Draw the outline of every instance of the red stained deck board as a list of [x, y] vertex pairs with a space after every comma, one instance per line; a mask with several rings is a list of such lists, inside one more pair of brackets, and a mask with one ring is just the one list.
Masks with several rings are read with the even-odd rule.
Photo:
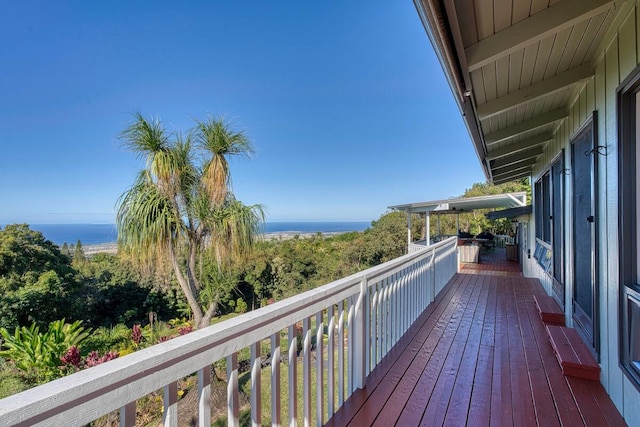
[[562, 426], [575, 426], [582, 425], [584, 422], [576, 405], [567, 382], [563, 374], [554, 352], [548, 340], [545, 326], [539, 318], [538, 322], [533, 320], [537, 314], [534, 307], [530, 306], [527, 308], [532, 322], [531, 322], [538, 347], [542, 363], [545, 371], [549, 389], [552, 395], [558, 418]]
[[475, 376], [478, 374], [479, 352], [484, 330], [485, 318], [487, 314], [489, 294], [489, 288], [490, 276], [484, 276], [483, 283], [473, 317], [472, 322], [472, 326], [465, 343], [465, 347], [460, 366], [452, 392], [449, 407], [446, 414], [445, 421], [445, 425], [461, 425], [465, 423], [468, 416]]
[[[442, 337], [446, 334], [450, 334], [456, 323], [452, 317], [456, 308], [450, 304], [442, 307], [440, 321], [434, 324], [429, 334], [418, 334], [413, 341], [420, 347], [418, 351], [403, 356], [403, 363], [406, 367], [405, 374], [392, 390], [380, 388], [376, 400], [372, 400], [371, 405], [376, 409], [366, 414], [358, 413], [352, 422], [356, 425], [385, 425], [389, 422], [395, 422], [402, 412], [404, 407], [409, 404], [410, 398], [428, 362], [436, 351], [440, 342], [444, 344], [448, 341]], [[462, 295], [461, 301], [467, 301], [471, 296], [472, 289], [469, 285], [469, 280], [463, 278], [460, 286], [466, 286]]]
[[[378, 365], [367, 379], [367, 385], [365, 389], [356, 391], [328, 422], [326, 426], [358, 425], [368, 419], [375, 418], [400, 380], [405, 381], [411, 377], [406, 375], [406, 371], [409, 364], [422, 347], [421, 341], [432, 334], [436, 338], [432, 341], [437, 344], [439, 340], [437, 333], [437, 323], [442, 317], [446, 318], [448, 312], [453, 312], [448, 303], [459, 292], [465, 292], [463, 288], [469, 285], [469, 277], [459, 276], [450, 282], [435, 300], [425, 311], [382, 361]], [[423, 372], [419, 371], [418, 376]]]
[[565, 316], [563, 311], [559, 305], [556, 301], [552, 296], [544, 295], [535, 295], [534, 298], [536, 306], [541, 317], [544, 322], [557, 325], [565, 325]]
[[370, 425], [390, 426], [423, 425], [570, 425], [624, 425], [622, 418], [599, 382], [564, 376], [534, 302], [534, 295], [545, 295], [544, 289], [537, 280], [523, 278], [521, 274], [491, 267], [495, 270], [466, 268], [452, 279], [438, 299], [419, 319], [371, 374], [364, 390], [357, 391], [327, 424], [334, 426], [349, 425], [353, 426]]
[[529, 287], [529, 283], [523, 279], [514, 282], [514, 290], [516, 294], [519, 322], [526, 361], [526, 368], [529, 378], [530, 391], [534, 404], [535, 417], [537, 421], [538, 425], [551, 426], [559, 426], [560, 422], [555, 407], [553, 396], [549, 386], [539, 348], [539, 344], [548, 345], [547, 340], [543, 340], [540, 344], [537, 340], [533, 328], [533, 323], [539, 319], [536, 315], [531, 319], [527, 308], [532, 307], [532, 291]]
[[[448, 359], [448, 355], [452, 353], [456, 354], [459, 349], [452, 347], [456, 344], [454, 338], [461, 326], [463, 319], [459, 311], [468, 305], [474, 291], [474, 287], [468, 286], [462, 296], [449, 305], [451, 312], [448, 319], [444, 317], [444, 322], [439, 322], [441, 326], [445, 328], [441, 338], [435, 346], [428, 363], [420, 368], [422, 372], [405, 405], [401, 412], [393, 411], [398, 414], [398, 425], [419, 425], [425, 410], [431, 400], [435, 398], [435, 389], [437, 385], [437, 381]], [[386, 416], [376, 424], [381, 425], [389, 420]]]
[[592, 382], [581, 378], [571, 377], [567, 377], [567, 380], [570, 386], [574, 398], [578, 404], [579, 410], [586, 426], [605, 426], [610, 425], [593, 396], [587, 383]]
[[521, 327], [517, 307], [518, 302], [515, 293], [517, 284], [509, 277], [507, 291], [508, 298], [507, 311], [507, 331], [509, 351], [509, 360], [511, 376], [512, 406], [514, 409], [512, 412], [514, 425], [536, 425], [534, 403], [529, 381], [529, 374], [526, 368], [526, 356], [521, 333]]
[[507, 286], [504, 280], [499, 280], [496, 285], [497, 298], [496, 315], [496, 329], [494, 353], [493, 376], [491, 403], [491, 425], [501, 425], [508, 426], [513, 425], [513, 407], [511, 401], [511, 377], [509, 359], [509, 349], [506, 331], [507, 324], [506, 313], [507, 296], [506, 291]]
[[576, 329], [561, 326], [551, 325], [547, 325], [546, 330], [564, 374], [567, 375], [598, 381], [600, 376], [600, 367], [583, 342], [575, 330]]
[[478, 356], [471, 394], [468, 417], [479, 425], [489, 425], [491, 416], [491, 400], [493, 392], [492, 380], [493, 374], [493, 366], [496, 332], [496, 312], [497, 302], [496, 281], [495, 277], [488, 276], [489, 280], [487, 306], [482, 331], [482, 336], [478, 352]]
[[604, 416], [609, 426], [615, 427], [627, 425], [606, 392], [603, 386], [598, 382], [576, 378], [572, 378], [568, 377], [569, 383], [572, 389], [582, 386], [590, 392], [592, 400], [588, 400], [585, 404], [591, 404], [596, 406], [599, 408], [599, 412]]

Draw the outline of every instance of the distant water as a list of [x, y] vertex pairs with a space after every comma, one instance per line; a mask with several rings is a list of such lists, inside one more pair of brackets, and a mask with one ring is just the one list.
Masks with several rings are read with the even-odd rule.
[[[108, 243], [114, 243], [117, 239], [117, 231], [114, 224], [32, 224], [30, 228], [41, 232], [49, 240], [58, 245], [66, 243], [74, 245], [79, 239], [83, 245], [92, 245]], [[266, 222], [265, 227], [265, 233], [336, 233], [355, 231], [363, 231], [370, 226], [370, 222], [364, 221], [324, 221], [320, 222]]]

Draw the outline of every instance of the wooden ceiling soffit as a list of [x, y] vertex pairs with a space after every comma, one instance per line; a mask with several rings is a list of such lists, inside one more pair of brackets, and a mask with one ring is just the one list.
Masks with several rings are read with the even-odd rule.
[[530, 176], [530, 171], [528, 172], [519, 174], [498, 179], [492, 179], [493, 183], [497, 185], [513, 181], [524, 178]]
[[540, 115], [514, 125], [489, 134], [485, 135], [484, 140], [487, 146], [498, 143], [505, 140], [513, 137], [550, 124], [557, 121], [568, 117], [568, 109], [560, 108]]
[[543, 144], [553, 140], [553, 136], [550, 132], [545, 134], [539, 135], [531, 138], [513, 143], [487, 152], [486, 159], [493, 160], [501, 157], [505, 157], [518, 152]]
[[514, 153], [511, 155], [503, 157], [490, 161], [491, 168], [494, 169], [520, 162], [521, 161], [537, 157], [543, 153], [543, 146], [536, 146], [529, 149]]
[[493, 162], [497, 162], [500, 161], [500, 163], [491, 165], [492, 175], [497, 174], [501, 174], [515, 169], [533, 165], [537, 162], [537, 157], [533, 157], [529, 158], [523, 159], [504, 161], [500, 159]]
[[613, 0], [588, 0], [572, 1], [564, 0], [545, 9], [470, 46], [465, 49], [468, 69], [472, 71], [494, 62], [499, 58], [512, 53], [581, 22], [604, 12], [613, 6]]
[[477, 106], [477, 114], [481, 121], [505, 111], [546, 95], [552, 94], [569, 86], [592, 77], [594, 73], [594, 69], [589, 62], [533, 84], [524, 88], [502, 96], [483, 104]]

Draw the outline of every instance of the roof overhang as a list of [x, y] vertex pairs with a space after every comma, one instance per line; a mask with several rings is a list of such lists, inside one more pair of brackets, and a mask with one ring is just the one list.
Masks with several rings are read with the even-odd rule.
[[620, 20], [628, 16], [636, 2], [629, 0], [562, 0], [532, 4], [531, 0], [511, 0], [507, 2], [477, 1], [471, 5], [458, 0], [414, 0], [418, 13], [443, 69], [472, 140], [477, 155], [488, 182], [501, 183], [530, 176], [536, 163], [540, 161], [545, 145], [552, 141], [560, 125], [569, 115], [569, 110], [580, 90], [594, 76], [594, 65], [604, 46], [612, 40]]
[[466, 213], [481, 209], [499, 209], [525, 207], [526, 203], [526, 192], [516, 192], [514, 193], [508, 193], [475, 197], [457, 198], [413, 203], [389, 206], [389, 209], [395, 210], [399, 210], [411, 213], [447, 214]]

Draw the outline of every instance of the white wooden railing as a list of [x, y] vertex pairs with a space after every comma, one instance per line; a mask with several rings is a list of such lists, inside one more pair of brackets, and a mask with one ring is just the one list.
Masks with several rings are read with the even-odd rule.
[[417, 242], [408, 244], [408, 253], [414, 253], [426, 249], [427, 247], [426, 243], [424, 241], [420, 242]]
[[[194, 332], [0, 400], [0, 426], [83, 425], [115, 410], [119, 410], [120, 426], [135, 426], [136, 400], [163, 389], [164, 409], [162, 414], [164, 426], [177, 426], [178, 380], [198, 372], [199, 426], [210, 426], [210, 392], [212, 363], [226, 359], [228, 425], [238, 426], [240, 413], [238, 355], [241, 349], [250, 348], [251, 416], [253, 425], [261, 425], [263, 412], [270, 415], [272, 425], [280, 425], [284, 416], [288, 425], [296, 425], [299, 418], [306, 425], [323, 425], [356, 389], [365, 387], [367, 376], [382, 359], [456, 272], [456, 239], [452, 238], [421, 250], [293, 297], [204, 329]], [[268, 408], [261, 408], [261, 376], [265, 374], [262, 346], [269, 344], [271, 402]], [[281, 334], [288, 339], [288, 353], [281, 363], [280, 344]], [[298, 354], [296, 329], [302, 323], [301, 350]], [[288, 400], [289, 414], [282, 414], [281, 397]], [[288, 384], [281, 384], [281, 369], [288, 369]], [[301, 403], [296, 379], [302, 377]]]

